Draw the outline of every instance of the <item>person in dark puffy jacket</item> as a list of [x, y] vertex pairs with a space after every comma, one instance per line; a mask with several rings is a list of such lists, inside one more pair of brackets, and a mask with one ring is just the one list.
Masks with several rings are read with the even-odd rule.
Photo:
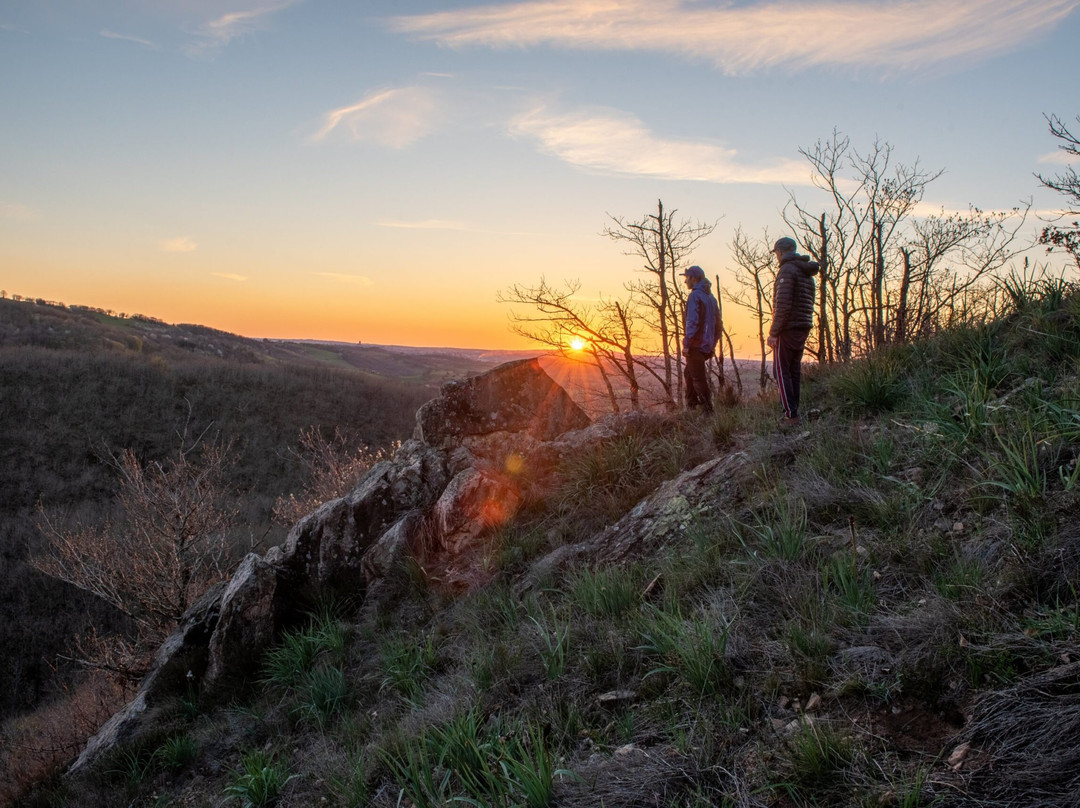
[[684, 370], [685, 396], [687, 408], [700, 408], [708, 413], [714, 412], [706, 371], [706, 362], [714, 353], [719, 334], [719, 304], [711, 290], [711, 285], [700, 266], [693, 265], [682, 273], [690, 293], [687, 299], [684, 320], [683, 354], [686, 359]]
[[812, 326], [815, 298], [815, 276], [820, 270], [819, 264], [797, 253], [797, 243], [792, 239], [784, 236], [775, 243], [773, 251], [780, 263], [774, 286], [773, 317], [767, 342], [773, 350], [775, 375], [784, 414], [780, 423], [787, 425], [799, 424], [799, 408], [802, 359], [807, 339]]

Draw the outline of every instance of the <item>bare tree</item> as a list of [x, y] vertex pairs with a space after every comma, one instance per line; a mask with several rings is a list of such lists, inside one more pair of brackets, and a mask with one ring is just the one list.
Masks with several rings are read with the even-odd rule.
[[767, 371], [767, 356], [765, 326], [766, 319], [772, 316], [772, 288], [775, 281], [776, 271], [768, 230], [764, 230], [761, 239], [751, 239], [740, 227], [736, 228], [730, 247], [736, 266], [734, 279], [738, 287], [735, 291], [728, 290], [723, 294], [728, 300], [750, 311], [756, 322], [760, 361], [759, 372], [759, 390], [765, 392], [770, 377]]
[[641, 409], [640, 386], [637, 373], [640, 363], [633, 353], [636, 334], [632, 303], [601, 299], [596, 305], [588, 305], [576, 299], [581, 281], [566, 281], [562, 288], [552, 287], [543, 277], [537, 286], [529, 287], [515, 284], [497, 296], [499, 302], [526, 306], [527, 312], [518, 309], [512, 310], [513, 330], [533, 341], [552, 348], [563, 356], [576, 341], [588, 347], [592, 362], [601, 376], [613, 411], [618, 412], [621, 408], [609, 374], [616, 373], [626, 382], [631, 409]]
[[193, 601], [209, 586], [223, 579], [234, 562], [226, 534], [238, 510], [228, 497], [225, 475], [229, 462], [228, 446], [206, 445], [195, 455], [199, 441], [188, 447], [181, 438], [181, 448], [166, 462], [141, 463], [129, 449], [111, 458], [121, 481], [117, 501], [120, 518], [97, 525], [67, 528], [45, 510], [39, 509], [39, 524], [48, 546], [30, 562], [39, 570], [102, 598], [131, 619], [137, 632], [133, 646], [118, 639], [89, 649], [95, 658], [87, 661], [123, 674], [137, 675], [144, 671], [149, 655], [171, 632]]
[[954, 317], [958, 310], [970, 310], [969, 302], [981, 296], [980, 285], [997, 276], [1013, 256], [1012, 246], [1025, 222], [1031, 201], [1010, 210], [987, 213], [973, 207], [966, 213], [942, 213], [913, 220], [906, 236], [906, 243], [898, 249], [903, 263], [891, 336], [899, 342], [928, 335]]
[[678, 382], [681, 375], [681, 344], [683, 308], [686, 298], [676, 276], [685, 258], [699, 241], [713, 232], [717, 223], [691, 222], [687, 220], [675, 221], [676, 208], [665, 212], [662, 200], [658, 200], [656, 213], [647, 215], [637, 221], [630, 221], [621, 217], [609, 216], [611, 223], [601, 233], [624, 246], [625, 254], [639, 257], [643, 260], [642, 270], [649, 276], [646, 280], [629, 283], [626, 287], [648, 312], [641, 318], [659, 337], [659, 351], [663, 361], [663, 372], [655, 375], [667, 396], [669, 405], [681, 404], [682, 390]]
[[[865, 154], [851, 147], [850, 140], [834, 129], [831, 138], [799, 151], [811, 164], [813, 184], [826, 193], [831, 213], [813, 212], [792, 194], [784, 214], [785, 221], [819, 262], [826, 258], [827, 270], [823, 273], [819, 315], [833, 328], [825, 351], [820, 344], [816, 350], [846, 361], [861, 348], [867, 349], [883, 344], [887, 337], [889, 257], [894, 243], [900, 239], [902, 228], [923, 196], [926, 186], [943, 172], [922, 170], [917, 160], [911, 166], [894, 162], [892, 145], [877, 139]], [[818, 342], [826, 335], [819, 331]]]
[[853, 148], [848, 138], [834, 131], [831, 138], [799, 151], [811, 164], [813, 183], [826, 194], [825, 211], [813, 209], [791, 193], [784, 220], [823, 267], [819, 290], [816, 348], [819, 361], [843, 361], [893, 341], [901, 342], [928, 333], [958, 317], [980, 317], [988, 285], [1011, 260], [1018, 231], [1023, 227], [1030, 201], [1008, 211], [986, 213], [973, 206], [968, 212], [924, 216], [915, 214], [929, 184], [943, 173], [923, 169], [917, 160], [909, 165], [896, 162], [891, 145], [877, 140], [865, 154]]
[[[1061, 218], [1080, 215], [1080, 175], [1073, 165], [1067, 165], [1062, 174], [1051, 176], [1035, 175], [1042, 185], [1063, 195], [1066, 200], [1066, 208]], [[1080, 221], [1075, 220], [1065, 225], [1047, 225], [1040, 235], [1041, 243], [1046, 244], [1048, 252], [1055, 248], [1065, 249], [1080, 270]], [[1080, 160], [1080, 135], [1073, 134], [1057, 116], [1046, 116], [1051, 134], [1060, 141], [1058, 145], [1068, 160]], [[1076, 119], [1080, 125], [1080, 115]]]

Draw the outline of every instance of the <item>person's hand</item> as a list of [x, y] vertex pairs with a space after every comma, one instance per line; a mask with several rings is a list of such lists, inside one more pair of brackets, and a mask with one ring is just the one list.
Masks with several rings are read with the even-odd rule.
[[771, 348], [776, 348], [778, 344], [778, 338], [775, 336], [769, 335], [766, 341], [767, 345]]

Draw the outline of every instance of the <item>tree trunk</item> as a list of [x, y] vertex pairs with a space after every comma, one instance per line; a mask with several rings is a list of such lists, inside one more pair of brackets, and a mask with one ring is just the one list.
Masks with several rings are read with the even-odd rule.
[[871, 293], [871, 311], [872, 347], [877, 348], [885, 344], [884, 285], [885, 265], [883, 247], [883, 226], [881, 222], [876, 222], [874, 230], [874, 272]]
[[820, 271], [818, 335], [818, 363], [833, 362], [834, 360], [830, 335], [828, 314], [826, 306], [827, 298], [827, 280], [829, 273], [828, 233], [826, 227], [826, 214], [822, 213], [819, 224], [819, 233], [821, 241], [821, 248], [819, 257], [820, 265]]
[[903, 274], [900, 288], [896, 319], [896, 341], [902, 345], [907, 341], [907, 315], [908, 299], [911, 277], [911, 264], [910, 251], [905, 248], [900, 248], [903, 259]]
[[594, 361], [599, 371], [607, 393], [613, 413], [619, 414], [620, 410], [616, 395], [607, 372], [603, 364], [603, 360], [602, 356], [594, 344], [592, 350]]

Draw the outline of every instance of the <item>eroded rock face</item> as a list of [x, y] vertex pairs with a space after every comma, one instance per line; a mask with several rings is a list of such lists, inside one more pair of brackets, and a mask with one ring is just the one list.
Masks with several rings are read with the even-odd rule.
[[523, 500], [520, 489], [509, 473], [495, 474], [476, 469], [468, 469], [455, 476], [433, 507], [432, 519], [440, 549], [453, 555], [459, 554], [479, 536], [490, 529], [506, 522], [516, 513]]
[[444, 446], [455, 443], [469, 435], [484, 435], [496, 432], [523, 432], [542, 440], [551, 440], [565, 432], [587, 426], [590, 420], [583, 410], [540, 367], [537, 359], [527, 359], [505, 364], [488, 373], [462, 381], [449, 383], [443, 387], [440, 397], [423, 405], [417, 413], [417, 428], [414, 436], [432, 446]]
[[233, 655], [239, 648], [249, 653], [258, 653], [271, 641], [276, 625], [275, 615], [278, 609], [276, 602], [279, 586], [278, 571], [270, 561], [250, 553], [242, 562], [221, 597], [217, 624], [209, 642], [209, 662], [204, 681], [205, 686], [215, 686], [239, 668]]
[[533, 485], [561, 454], [549, 442], [570, 430], [580, 430], [590, 423], [587, 416], [533, 359], [505, 364], [479, 377], [446, 385], [440, 397], [423, 406], [417, 415], [416, 437], [402, 445], [393, 459], [374, 465], [349, 495], [325, 504], [293, 526], [284, 544], [261, 556], [248, 555], [227, 585], [207, 593], [172, 637], [163, 645], [135, 700], [109, 721], [88, 745], [75, 766], [85, 767], [117, 744], [136, 739], [153, 720], [154, 706], [163, 693], [194, 686], [207, 695], [252, 672], [263, 651], [297, 611], [327, 592], [364, 597], [394, 587], [392, 579], [418, 535], [445, 555], [463, 552], [484, 532], [513, 517], [523, 500], [522, 482], [526, 475]]
[[694, 520], [705, 516], [714, 509], [730, 510], [735, 501], [734, 478], [750, 461], [744, 453], [734, 453], [709, 460], [664, 483], [617, 521], [586, 541], [562, 546], [536, 562], [519, 587], [523, 590], [534, 587], [560, 569], [566, 569], [585, 562], [613, 563], [655, 551], [661, 547], [682, 541], [693, 527]]
[[156, 711], [166, 700], [184, 692], [184, 688], [202, 677], [207, 665], [209, 641], [218, 624], [221, 601], [226, 585], [222, 583], [212, 587], [188, 610], [183, 621], [155, 653], [150, 673], [142, 680], [136, 697], [106, 722], [91, 739], [71, 767], [70, 772], [76, 772], [97, 760], [101, 755], [118, 746], [138, 741], [148, 726], [153, 724]]

